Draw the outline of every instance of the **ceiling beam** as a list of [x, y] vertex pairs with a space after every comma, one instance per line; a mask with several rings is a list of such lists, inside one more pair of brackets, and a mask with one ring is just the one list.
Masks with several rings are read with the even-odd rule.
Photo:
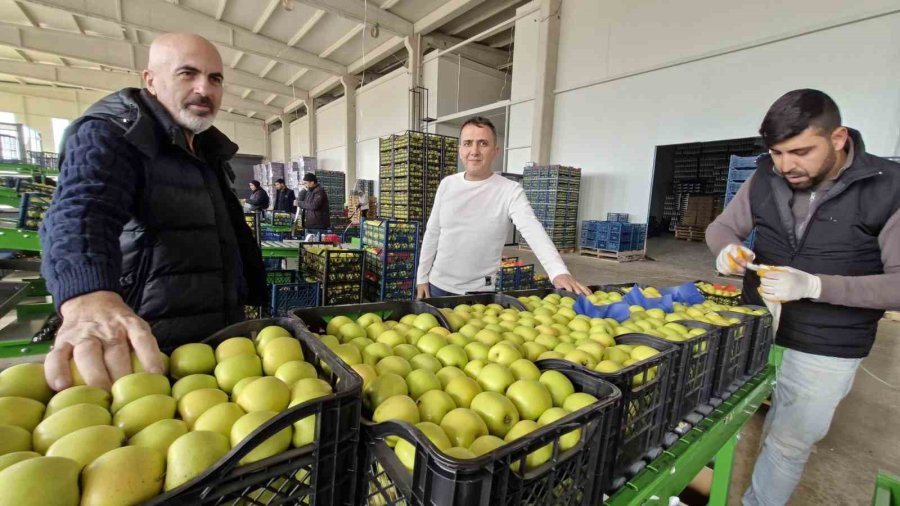
[[367, 52], [364, 58], [360, 57], [348, 66], [349, 73], [354, 75], [360, 73], [390, 55], [404, 48], [404, 37], [393, 37], [372, 50]]
[[473, 8], [485, 2], [487, 0], [449, 0], [413, 25], [416, 34], [428, 34], [456, 18], [464, 14]]
[[[26, 27], [0, 21], [0, 45], [27, 50], [33, 50], [64, 57], [87, 61], [95, 64], [137, 71], [143, 70], [147, 66], [149, 47], [126, 41], [96, 37], [85, 37], [75, 33]], [[292, 98], [299, 94], [306, 94], [307, 90], [298, 90], [274, 81], [261, 78], [254, 74], [238, 70], [226, 70], [226, 85], [234, 85], [259, 91], [273, 93]]]
[[294, 82], [295, 82], [308, 72], [308, 69], [301, 69], [301, 70], [294, 74], [285, 84], [289, 86], [292, 86]]
[[32, 13], [19, 1], [14, 2], [18, 8], [21, 13], [26, 19], [32, 27], [40, 28], [40, 24], [36, 20]]
[[217, 21], [204, 13], [179, 5], [174, 5], [163, 0], [120, 1], [111, 3], [103, 2], [87, 2], [83, 0], [20, 0], [26, 3], [57, 9], [89, 18], [98, 19], [128, 27], [157, 32], [185, 32], [196, 33], [221, 46], [276, 60], [282, 63], [314, 68], [332, 75], [343, 75], [347, 68], [341, 64], [300, 49], [289, 47], [283, 42], [257, 34], [240, 26], [222, 21]]
[[244, 57], [245, 53], [238, 51], [235, 55], [232, 61], [229, 66], [233, 69], [235, 69], [242, 59]]
[[[463, 57], [491, 67], [496, 68], [510, 61], [511, 58], [508, 52], [500, 50], [472, 42], [451, 51]], [[461, 43], [464, 39], [443, 34], [434, 31], [433, 33], [424, 37], [425, 42], [432, 47], [441, 50], [445, 50]]]
[[28, 63], [32, 63], [34, 62], [32, 58], [26, 53], [22, 50], [18, 49], [13, 50], [19, 55], [22, 60]]
[[278, 63], [274, 60], [270, 60], [259, 73], [258, 76], [261, 78], [265, 78], [268, 74]]
[[297, 0], [302, 3], [340, 17], [360, 23], [366, 22], [371, 25], [378, 24], [382, 30], [401, 36], [411, 35], [415, 32], [413, 23], [397, 15], [376, 6], [374, 1], [366, 8], [366, 4], [361, 0]]
[[294, 46], [313, 28], [326, 13], [322, 10], [317, 10], [301, 27], [287, 43], [288, 46]]
[[215, 20], [220, 21], [223, 16], [229, 0], [219, 0], [215, 15]]
[[464, 19], [460, 19], [450, 27], [449, 33], [455, 35], [473, 27], [506, 10], [511, 8], [518, 4], [522, 0], [504, 0], [506, 1], [494, 2], [484, 8], [477, 16], [469, 16]]
[[514, 35], [511, 29], [506, 33], [501, 33], [494, 36], [489, 44], [493, 48], [499, 48], [508, 46], [514, 42]]
[[380, 8], [384, 10], [389, 9], [397, 5], [400, 1], [401, 0], [388, 0], [381, 4]]
[[268, 21], [281, 2], [281, 0], [269, 0], [269, 2], [263, 10], [260, 16], [257, 20], [251, 32], [258, 34]]
[[78, 16], [74, 15], [74, 13], [71, 17], [74, 24], [78, 31], [81, 35], [86, 35], [86, 33], [78, 17]]
[[346, 44], [362, 31], [366, 26], [362, 24], [358, 24], [358, 25], [346, 33], [334, 43], [319, 54], [322, 57], [327, 57], [332, 54]]
[[[20, 78], [34, 79], [48, 82], [107, 91], [113, 91], [128, 87], [142, 87], [142, 79], [138, 76], [126, 73], [64, 67], [51, 65], [22, 63], [9, 61], [0, 61], [0, 73]], [[278, 115], [283, 111], [279, 108], [229, 93], [225, 93], [222, 100], [223, 106], [227, 105], [241, 110]]]
[[268, 105], [276, 98], [278, 97], [276, 96], [278, 95], [272, 94], [262, 102], [267, 105]]

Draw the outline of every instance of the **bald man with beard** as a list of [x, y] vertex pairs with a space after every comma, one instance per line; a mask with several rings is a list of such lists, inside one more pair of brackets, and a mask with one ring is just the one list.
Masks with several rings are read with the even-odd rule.
[[159, 351], [200, 340], [228, 325], [244, 319], [244, 306], [263, 303], [265, 276], [260, 251], [245, 223], [240, 203], [233, 189], [234, 174], [227, 163], [239, 148], [212, 125], [221, 104], [224, 77], [221, 57], [212, 43], [194, 34], [166, 34], [157, 38], [150, 47], [148, 67], [142, 74], [144, 89], [126, 88], [104, 98], [92, 106], [67, 129], [60, 158], [61, 171], [58, 188], [40, 231], [43, 254], [42, 272], [63, 322], [44, 367], [49, 385], [58, 391], [71, 385], [70, 358], [89, 385], [108, 389], [117, 378], [132, 372], [130, 354], [134, 352], [147, 372], [162, 372]]

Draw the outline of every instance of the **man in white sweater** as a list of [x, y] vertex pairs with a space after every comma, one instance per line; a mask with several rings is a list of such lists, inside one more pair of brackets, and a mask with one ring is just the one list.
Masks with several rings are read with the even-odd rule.
[[461, 130], [459, 149], [466, 171], [444, 178], [439, 185], [423, 241], [417, 277], [417, 298], [424, 298], [493, 290], [508, 230], [510, 219], [532, 249], [556, 287], [579, 293], [590, 294], [588, 290], [571, 276], [557, 250], [535, 215], [521, 185], [492, 172], [491, 165], [501, 148], [496, 144], [496, 129], [489, 119], [475, 116], [464, 123]]

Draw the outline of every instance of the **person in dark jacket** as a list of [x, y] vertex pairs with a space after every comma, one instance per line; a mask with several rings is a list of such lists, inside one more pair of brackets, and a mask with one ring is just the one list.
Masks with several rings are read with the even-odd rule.
[[262, 188], [260, 182], [257, 180], [252, 180], [249, 184], [251, 195], [247, 198], [247, 203], [251, 211], [265, 211], [269, 208], [270, 200], [268, 193]]
[[[789, 501], [815, 444], [826, 436], [836, 407], [851, 389], [860, 361], [870, 353], [879, 323], [886, 309], [900, 310], [900, 182], [900, 165], [868, 153], [860, 133], [842, 125], [839, 109], [830, 97], [821, 91], [804, 89], [786, 93], [771, 106], [759, 131], [770, 152], [757, 160], [758, 167], [722, 214], [707, 228], [706, 237], [710, 249], [719, 255], [716, 269], [725, 274], [744, 275], [744, 295], [749, 303], [768, 305], [776, 319], [776, 343], [786, 348], [766, 424], [763, 448], [754, 467], [751, 486], [743, 497], [743, 505], [783, 505]], [[756, 235], [752, 250], [741, 245], [755, 227]]]
[[135, 353], [143, 368], [150, 372], [163, 372], [160, 349], [168, 351], [181, 344], [199, 341], [226, 326], [244, 320], [244, 306], [261, 304], [264, 300], [265, 276], [260, 250], [244, 220], [242, 209], [233, 188], [234, 175], [227, 163], [239, 148], [212, 125], [222, 98], [223, 66], [219, 53], [210, 42], [194, 34], [167, 34], [159, 36], [150, 46], [148, 68], [143, 71], [144, 89], [125, 88], [95, 103], [67, 129], [60, 159], [61, 170], [58, 187], [40, 231], [43, 255], [41, 270], [63, 322], [44, 365], [47, 382], [56, 391], [72, 385], [70, 358], [88, 385], [108, 389], [117, 378], [132, 372], [131, 353]]
[[284, 179], [278, 179], [275, 183], [276, 194], [273, 206], [273, 211], [288, 212], [292, 214], [296, 212], [296, 208], [295, 203], [296, 199], [294, 191], [286, 187]]
[[318, 184], [316, 175], [312, 173], [306, 173], [303, 178], [306, 191], [305, 197], [302, 201], [298, 202], [298, 206], [304, 211], [304, 226], [307, 233], [320, 233], [330, 229], [331, 225], [330, 221], [328, 197], [324, 189]]

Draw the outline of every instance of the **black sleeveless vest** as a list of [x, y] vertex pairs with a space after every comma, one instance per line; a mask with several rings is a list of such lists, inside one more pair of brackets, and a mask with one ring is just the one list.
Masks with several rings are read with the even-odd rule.
[[[811, 274], [857, 276], [883, 274], [883, 267], [878, 239], [881, 230], [900, 205], [900, 165], [866, 153], [862, 138], [856, 130], [850, 130], [855, 152], [853, 163], [840, 177], [820, 202], [801, 237], [796, 237], [791, 206], [793, 191], [785, 180], [772, 171], [773, 163], [769, 154], [760, 158], [757, 171], [751, 181], [750, 196], [754, 225], [757, 229], [754, 249], [757, 263], [792, 267]], [[806, 299], [783, 304], [776, 344], [807, 353], [844, 358], [864, 358], [870, 351], [883, 310], [839, 306]], [[744, 296], [748, 302], [762, 305], [762, 300], [757, 290], [760, 284], [758, 276], [749, 270], [744, 278]]]

